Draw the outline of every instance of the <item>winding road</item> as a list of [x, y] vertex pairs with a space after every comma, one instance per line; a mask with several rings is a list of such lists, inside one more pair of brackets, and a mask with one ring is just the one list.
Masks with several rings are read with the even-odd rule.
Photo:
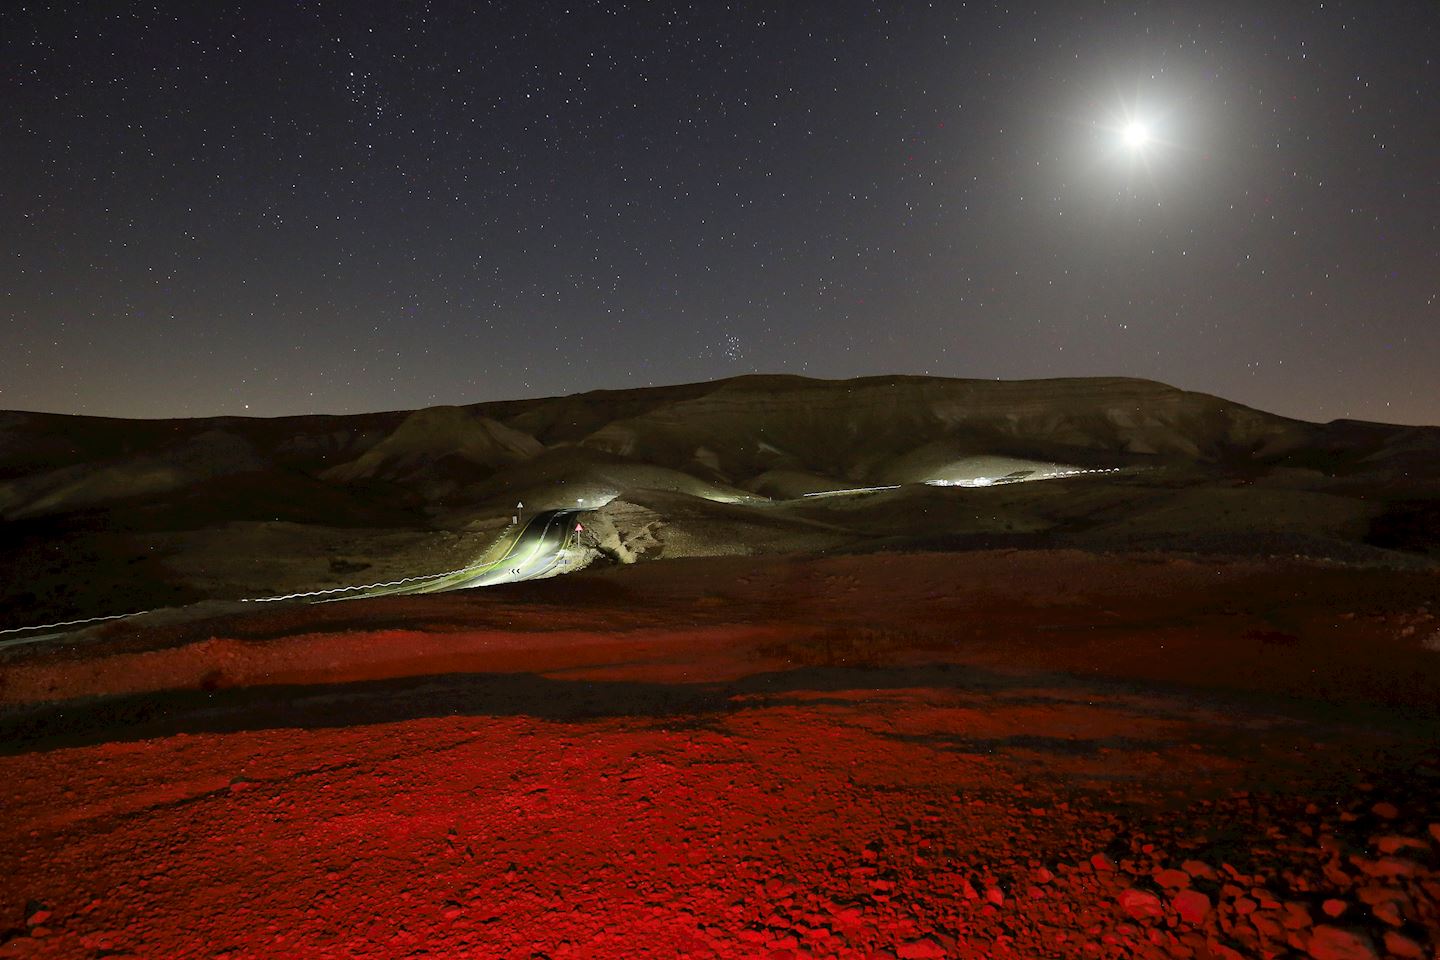
[[433, 593], [540, 578], [550, 572], [563, 558], [565, 549], [574, 541], [574, 518], [581, 512], [570, 508], [539, 512], [523, 524], [499, 559], [476, 564], [437, 578], [392, 589], [382, 589], [355, 595], [361, 597], [401, 594]]
[[[566, 550], [573, 543], [577, 516], [583, 512], [574, 508], [538, 512], [514, 531], [504, 532], [486, 555], [504, 547], [498, 559], [482, 561], [461, 569], [438, 575], [410, 577], [399, 581], [361, 586], [324, 589], [272, 597], [245, 599], [240, 603], [255, 604], [299, 600], [310, 602], [329, 602], [386, 596], [433, 593], [536, 579], [549, 575], [564, 559]], [[136, 612], [0, 630], [0, 648], [56, 640], [86, 626], [144, 615], [153, 611]]]
[[503, 550], [498, 559], [477, 561], [466, 567], [440, 574], [408, 577], [397, 581], [303, 592], [241, 601], [248, 603], [264, 603], [293, 600], [306, 600], [312, 602], [332, 602], [388, 596], [434, 593], [542, 578], [560, 564], [576, 532], [570, 522], [583, 511], [574, 508], [538, 512], [515, 530], [515, 524], [508, 528], [483, 552], [482, 557], [491, 556], [497, 548]]

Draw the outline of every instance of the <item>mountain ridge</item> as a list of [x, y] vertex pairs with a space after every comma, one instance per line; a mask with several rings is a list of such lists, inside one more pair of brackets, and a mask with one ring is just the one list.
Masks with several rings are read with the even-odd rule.
[[[917, 467], [912, 476], [896, 464], [925, 463], [941, 470], [944, 460], [996, 456], [1091, 466], [1157, 460], [1215, 463], [1333, 462], [1338, 466], [1400, 456], [1414, 460], [1440, 448], [1440, 429], [1343, 421], [1321, 424], [1276, 415], [1217, 397], [1134, 378], [1054, 378], [1013, 381], [897, 376], [826, 380], [787, 375], [749, 375], [707, 382], [361, 414], [137, 420], [7, 411], [0, 414], [0, 516], [9, 519], [93, 508], [135, 497], [163, 497], [216, 475], [295, 472], [321, 484], [366, 486], [423, 508], [447, 508], [471, 486], [495, 489], [497, 475], [551, 451], [576, 447], [614, 466], [615, 460], [690, 476], [699, 484], [756, 489], [776, 471], [834, 479], [837, 483], [906, 482], [929, 478]], [[207, 448], [245, 450], [212, 467], [202, 455]], [[86, 478], [87, 471], [109, 477], [104, 483]], [[565, 467], [572, 477], [584, 465]]]
[[1148, 380], [1089, 377], [1004, 382], [906, 376], [827, 380], [781, 375], [363, 414], [137, 420], [0, 412], [0, 517], [9, 543], [0, 553], [0, 617], [22, 623], [207, 599], [262, 596], [433, 573], [471, 563], [518, 512], [563, 508], [583, 512], [596, 557], [618, 562], [783, 551], [1038, 548], [1304, 556], [1404, 567], [1440, 563], [1440, 428], [1354, 422], [1310, 423]]

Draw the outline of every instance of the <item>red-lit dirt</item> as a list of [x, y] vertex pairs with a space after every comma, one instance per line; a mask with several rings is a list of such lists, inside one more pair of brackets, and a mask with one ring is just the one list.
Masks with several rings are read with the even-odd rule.
[[465, 596], [341, 604], [131, 633], [116, 632], [89, 649], [32, 652], [4, 663], [5, 736], [0, 789], [8, 837], [0, 849], [0, 957], [1315, 957], [1435, 957], [1440, 938], [1439, 638], [1435, 575], [1260, 562], [1223, 563], [1010, 553], [673, 562]]

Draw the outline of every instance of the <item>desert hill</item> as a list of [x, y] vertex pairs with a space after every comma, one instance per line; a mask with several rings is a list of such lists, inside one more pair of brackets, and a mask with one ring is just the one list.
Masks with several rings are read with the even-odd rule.
[[971, 454], [1004, 453], [1045, 457], [1066, 454], [1093, 461], [1096, 454], [1166, 455], [1214, 461], [1249, 455], [1274, 456], [1305, 443], [1308, 426], [1213, 398], [1143, 381], [1102, 379], [1017, 382], [946, 380], [914, 377], [861, 379], [837, 384], [798, 378], [756, 377], [724, 382], [703, 396], [675, 402], [637, 416], [611, 422], [580, 442], [624, 455], [640, 455], [678, 468], [700, 463], [736, 479], [770, 469], [805, 469], [858, 481], [870, 480], [895, 459], [944, 437]]
[[[1225, 553], [1283, 552], [1369, 563], [1432, 563], [1440, 530], [1440, 429], [1354, 422], [1307, 423], [1149, 381], [1117, 378], [993, 381], [900, 376], [827, 381], [790, 376], [747, 376], [716, 382], [358, 415], [134, 421], [20, 412], [0, 412], [0, 520], [9, 529], [0, 563], [0, 620], [24, 622], [111, 607], [318, 587], [364, 576], [406, 575], [462, 558], [506, 524], [515, 505], [589, 510], [607, 556], [617, 560], [762, 551], [1057, 544], [1094, 550], [1185, 549]], [[861, 496], [805, 496], [867, 487], [888, 488]]]
[[363, 480], [422, 486], [448, 463], [467, 479], [484, 479], [551, 448], [575, 446], [733, 486], [745, 486], [769, 471], [788, 469], [846, 481], [925, 479], [896, 477], [895, 461], [938, 444], [956, 457], [1002, 455], [1074, 461], [1163, 456], [1212, 462], [1251, 460], [1270, 462], [1306, 451], [1368, 457], [1431, 435], [1422, 429], [1340, 424], [1329, 443], [1326, 428], [1266, 414], [1223, 400], [1138, 380], [1092, 379], [1010, 382], [896, 377], [834, 382], [785, 376], [753, 376], [701, 384], [363, 415], [137, 421], [25, 413], [0, 413], [0, 515], [7, 519], [64, 512], [172, 492], [222, 474], [297, 472], [339, 485]]

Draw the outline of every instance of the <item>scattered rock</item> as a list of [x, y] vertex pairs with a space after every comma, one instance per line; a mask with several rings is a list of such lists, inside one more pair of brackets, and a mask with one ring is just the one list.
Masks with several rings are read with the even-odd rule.
[[1202, 861], [1194, 860], [1185, 860], [1180, 867], [1193, 878], [1205, 880], [1213, 880], [1216, 876], [1214, 869], [1208, 864]]
[[1356, 894], [1359, 899], [1370, 907], [1373, 916], [1392, 927], [1402, 927], [1407, 915], [1413, 913], [1413, 906], [1403, 891], [1391, 887], [1372, 885], [1357, 890]]
[[1282, 922], [1286, 929], [1294, 931], [1304, 930], [1312, 925], [1313, 921], [1309, 909], [1305, 904], [1297, 902], [1289, 902], [1284, 905], [1285, 914]]
[[1137, 920], [1158, 919], [1164, 916], [1163, 904], [1154, 894], [1134, 888], [1128, 888], [1121, 892], [1117, 899], [1120, 906], [1128, 915]]
[[1382, 854], [1393, 854], [1407, 848], [1426, 849], [1427, 845], [1424, 841], [1416, 838], [1394, 835], [1378, 837], [1374, 842]]
[[1385, 856], [1375, 860], [1370, 860], [1358, 857], [1352, 857], [1352, 863], [1368, 876], [1380, 878], [1407, 877], [1416, 875], [1419, 871], [1419, 865], [1408, 859], [1390, 856]]
[[1378, 960], [1378, 956], [1370, 939], [1364, 934], [1328, 925], [1321, 925], [1316, 927], [1306, 946], [1307, 951], [1314, 960]]
[[1191, 875], [1183, 869], [1163, 869], [1155, 872], [1152, 876], [1156, 883], [1161, 887], [1168, 890], [1189, 887], [1191, 882]]
[[1172, 900], [1172, 904], [1183, 921], [1197, 926], [1203, 924], [1211, 909], [1211, 903], [1209, 897], [1198, 891], [1187, 888], [1181, 890], [1175, 894]]
[[1415, 941], [1394, 931], [1386, 931], [1383, 941], [1386, 950], [1393, 956], [1404, 958], [1424, 958], [1424, 953], [1423, 947]]
[[934, 960], [945, 957], [945, 952], [941, 946], [934, 938], [925, 937], [920, 939], [908, 942], [898, 947], [897, 956], [903, 960]]

